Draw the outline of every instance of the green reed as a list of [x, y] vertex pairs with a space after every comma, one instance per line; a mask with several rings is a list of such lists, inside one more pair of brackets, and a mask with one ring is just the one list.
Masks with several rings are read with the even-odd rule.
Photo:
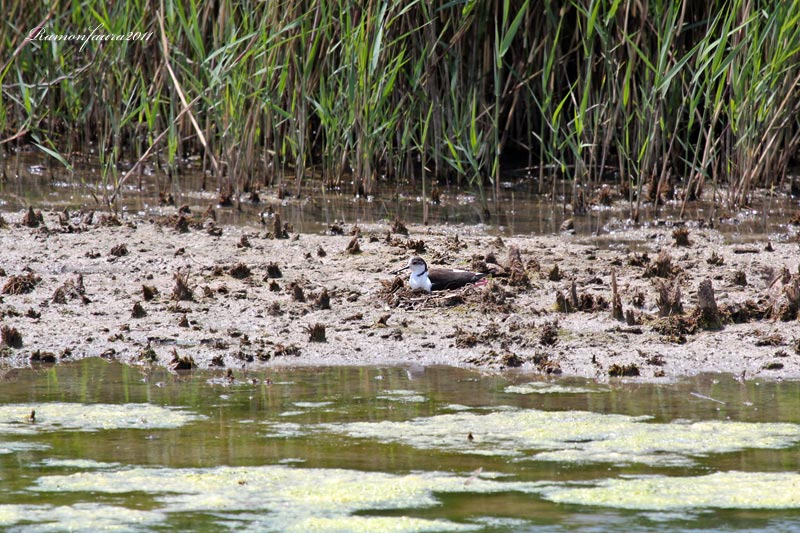
[[[277, 185], [299, 195], [315, 173], [326, 186], [371, 195], [387, 183], [421, 180], [424, 195], [438, 181], [474, 188], [486, 209], [509, 165], [528, 164], [528, 174], [542, 192], [562, 177], [569, 181], [573, 205], [610, 177], [621, 182], [636, 213], [642, 203], [677, 197], [685, 205], [711, 188], [714, 201], [732, 206], [746, 204], [756, 188], [781, 186], [796, 160], [800, 141], [800, 2], [721, 0], [708, 3], [618, 0], [457, 0], [453, 1], [349, 0], [203, 1], [139, 0], [113, 4], [84, 0], [64, 4], [0, 0], [10, 24], [0, 26], [0, 47], [7, 52], [0, 61], [0, 147], [6, 151], [29, 144], [70, 170], [80, 157], [101, 163], [103, 198], [111, 204], [129, 180], [141, 174], [141, 164], [150, 164], [172, 179], [179, 179], [184, 158], [197, 153], [221, 197], [234, 199], [263, 185]], [[92, 41], [26, 40], [30, 32], [41, 25], [47, 35], [87, 34], [148, 36], [138, 40]]]

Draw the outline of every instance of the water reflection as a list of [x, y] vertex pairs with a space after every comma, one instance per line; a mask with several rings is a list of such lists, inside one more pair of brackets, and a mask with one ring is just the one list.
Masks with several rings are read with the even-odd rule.
[[[353, 197], [345, 191], [325, 191], [317, 184], [310, 184], [304, 190], [302, 199], [268, 197], [270, 189], [260, 203], [251, 203], [244, 194], [239, 206], [218, 209], [218, 221], [223, 224], [259, 225], [261, 213], [270, 206], [281, 214], [282, 219], [301, 233], [322, 233], [336, 221], [350, 224], [392, 221], [396, 218], [411, 223], [421, 223], [423, 219], [423, 201], [416, 189], [403, 185], [385, 185], [380, 197], [366, 199]], [[493, 214], [487, 218], [474, 193], [444, 187], [442, 204], [429, 204], [429, 222], [433, 224], [460, 224], [479, 227], [488, 234], [509, 235], [533, 234], [540, 235], [557, 233], [563, 221], [571, 216], [562, 199], [570, 194], [569, 183], [556, 188], [556, 202], [541, 193], [532, 181], [507, 181], [498, 199], [490, 198]], [[17, 211], [32, 205], [38, 208], [97, 208], [103, 193], [98, 165], [78, 164], [73, 175], [34, 154], [18, 154], [4, 160], [8, 181], [0, 181], [0, 210]], [[124, 186], [118, 204], [121, 210], [145, 216], [174, 211], [160, 206], [159, 193], [171, 194], [176, 205], [188, 205], [200, 213], [218, 201], [215, 189], [203, 190], [209, 183], [202, 175], [199, 165], [190, 166], [172, 181], [151, 170]], [[789, 198], [756, 199], [750, 208], [731, 214], [706, 202], [695, 202], [688, 206], [684, 216], [685, 221], [707, 221], [713, 217], [717, 226], [729, 240], [744, 242], [770, 235], [776, 240], [791, 230], [785, 224], [796, 211], [797, 203]], [[619, 201], [612, 208], [600, 207], [590, 208], [586, 215], [574, 216], [575, 234], [585, 237], [609, 235], [633, 227], [628, 203]], [[655, 208], [643, 204], [640, 219], [648, 224], [670, 224], [679, 219], [680, 206], [668, 205]]]

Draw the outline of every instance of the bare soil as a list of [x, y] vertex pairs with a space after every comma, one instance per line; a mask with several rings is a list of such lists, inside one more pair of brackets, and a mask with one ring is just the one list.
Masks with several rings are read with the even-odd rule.
[[[497, 238], [470, 227], [430, 227], [395, 224], [334, 227], [326, 234], [296, 234], [271, 220], [253, 227], [219, 227], [209, 215], [175, 210], [175, 215], [146, 219], [83, 213], [8, 213], [0, 225], [0, 366], [19, 366], [99, 356], [131, 363], [155, 364], [177, 369], [197, 367], [237, 368], [279, 365], [454, 365], [592, 377], [668, 378], [707, 372], [728, 372], [740, 377], [800, 378], [800, 322], [797, 315], [800, 254], [796, 238], [728, 245], [717, 231], [690, 224], [681, 228], [657, 226], [620, 231], [600, 239], [567, 235]], [[430, 295], [412, 291], [388, 272], [404, 266], [410, 255], [421, 255], [431, 264], [494, 272], [488, 283]], [[612, 277], [616, 278], [618, 300], [614, 298]]]

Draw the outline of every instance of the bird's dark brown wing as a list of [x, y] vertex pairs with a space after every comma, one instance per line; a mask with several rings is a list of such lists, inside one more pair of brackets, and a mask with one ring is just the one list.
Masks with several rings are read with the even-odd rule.
[[432, 287], [431, 288], [432, 291], [452, 289], [459, 288], [471, 283], [474, 283], [484, 278], [487, 274], [472, 272], [468, 271], [433, 268], [428, 272]]

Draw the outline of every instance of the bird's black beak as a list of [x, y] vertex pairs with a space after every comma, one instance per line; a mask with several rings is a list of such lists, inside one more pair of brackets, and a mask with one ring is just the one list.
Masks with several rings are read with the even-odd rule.
[[409, 268], [409, 267], [407, 264], [406, 266], [399, 269], [391, 272], [392, 275], [395, 275]]

